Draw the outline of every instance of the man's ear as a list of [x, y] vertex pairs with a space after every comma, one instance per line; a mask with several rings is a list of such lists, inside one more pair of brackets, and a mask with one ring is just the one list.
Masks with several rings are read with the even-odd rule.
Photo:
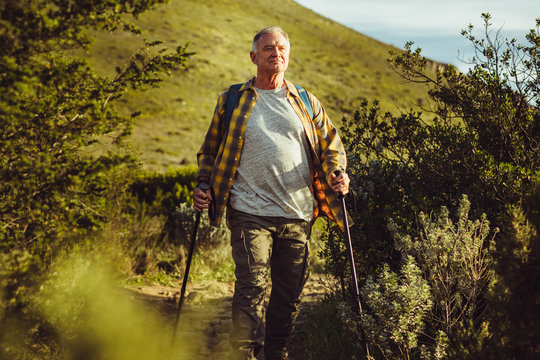
[[257, 64], [256, 59], [256, 52], [255, 54], [252, 50], [250, 53], [250, 57], [251, 61], [255, 64]]

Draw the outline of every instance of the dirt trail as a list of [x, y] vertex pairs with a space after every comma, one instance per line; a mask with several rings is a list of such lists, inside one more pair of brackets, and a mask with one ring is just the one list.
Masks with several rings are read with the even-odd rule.
[[[233, 292], [233, 283], [205, 282], [206, 283], [188, 285], [186, 298], [183, 308], [177, 332], [177, 341], [174, 352], [179, 354], [173, 359], [225, 360], [231, 348], [227, 338], [232, 326], [231, 313], [231, 304]], [[150, 286], [139, 286], [130, 289], [139, 297], [160, 311], [166, 318], [170, 319], [171, 329], [175, 320], [180, 287]], [[299, 321], [309, 308], [322, 299], [327, 290], [322, 276], [318, 274], [312, 274], [305, 287], [302, 296], [302, 306]], [[302, 360], [291, 357], [290, 360]], [[262, 354], [258, 359], [263, 360]]]

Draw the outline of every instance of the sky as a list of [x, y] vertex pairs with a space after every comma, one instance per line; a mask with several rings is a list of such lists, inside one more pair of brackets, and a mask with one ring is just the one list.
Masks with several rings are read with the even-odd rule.
[[469, 42], [460, 33], [471, 24], [475, 27], [475, 34], [480, 35], [483, 25], [482, 12], [491, 13], [493, 27], [495, 31], [500, 29], [504, 36], [510, 38], [514, 37], [524, 43], [525, 35], [529, 29], [535, 27], [535, 19], [540, 17], [540, 0], [454, 0], [450, 1], [424, 0], [294, 0], [299, 4], [370, 37], [400, 48], [408, 41], [414, 41], [413, 48], [420, 47], [424, 56], [434, 60], [455, 65], [463, 71], [469, 67], [459, 59], [469, 59], [473, 53]]

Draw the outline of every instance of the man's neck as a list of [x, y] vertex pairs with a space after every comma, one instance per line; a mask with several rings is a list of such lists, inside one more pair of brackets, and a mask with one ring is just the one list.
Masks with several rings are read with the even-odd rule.
[[278, 89], [284, 86], [285, 82], [283, 73], [279, 73], [277, 74], [273, 74], [269, 76], [268, 75], [258, 74], [255, 79], [254, 86], [260, 89], [267, 90]]

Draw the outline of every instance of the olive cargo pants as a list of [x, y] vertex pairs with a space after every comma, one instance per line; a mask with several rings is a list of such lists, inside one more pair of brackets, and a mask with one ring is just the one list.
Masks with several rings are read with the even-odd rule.
[[[295, 321], [299, 312], [299, 298], [308, 276], [309, 258], [309, 240], [311, 233], [312, 222], [278, 217], [262, 217], [252, 215], [229, 208], [230, 214], [232, 256], [236, 266], [235, 272], [236, 278], [232, 307], [233, 328], [230, 335], [230, 341], [233, 348], [230, 359], [245, 359], [252, 360], [264, 345], [265, 359], [283, 358], [287, 356], [287, 343], [292, 333]], [[263, 324], [265, 297], [270, 268], [272, 287], [266, 314], [266, 329]]]

